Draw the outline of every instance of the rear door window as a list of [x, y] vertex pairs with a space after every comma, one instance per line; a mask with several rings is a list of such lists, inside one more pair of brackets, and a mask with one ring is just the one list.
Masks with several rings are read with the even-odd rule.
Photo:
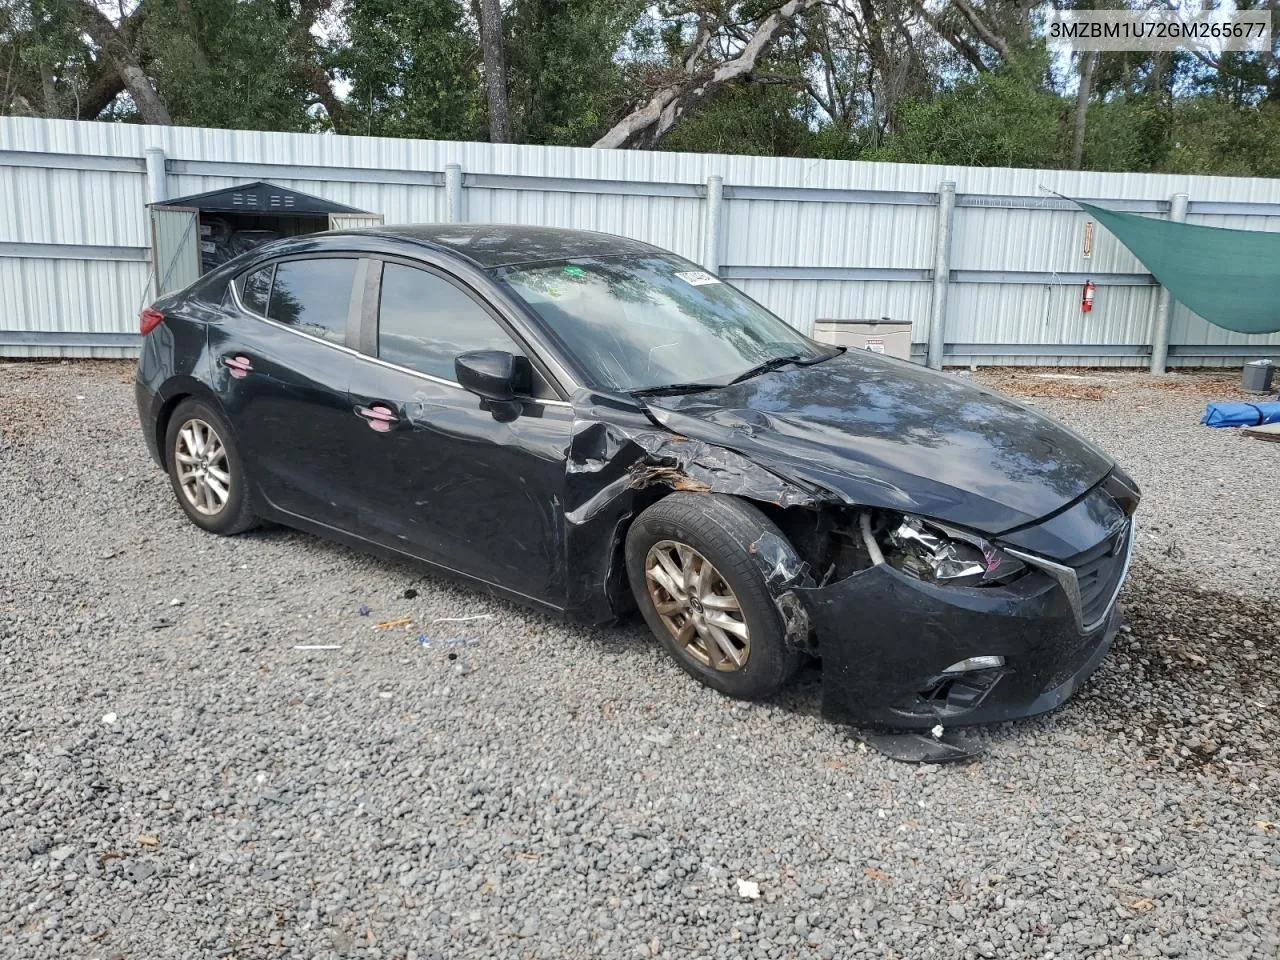
[[277, 264], [266, 313], [270, 319], [305, 333], [339, 344], [344, 344], [353, 282], [358, 263], [355, 258], [324, 258], [281, 262]]

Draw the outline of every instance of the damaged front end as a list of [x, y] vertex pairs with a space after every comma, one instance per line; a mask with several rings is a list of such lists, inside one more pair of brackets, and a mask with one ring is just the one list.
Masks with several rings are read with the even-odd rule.
[[918, 729], [997, 722], [1045, 712], [1063, 703], [1097, 668], [1119, 627], [1116, 600], [1126, 574], [1133, 544], [1132, 520], [1122, 512], [1078, 566], [1053, 561], [928, 520], [876, 510], [862, 510], [858, 520], [870, 565], [841, 580], [795, 590], [808, 610], [822, 656], [824, 716], [834, 720], [878, 728]]
[[[999, 545], [975, 533], [883, 505], [852, 504], [841, 494], [768, 468], [728, 447], [678, 434], [629, 399], [594, 393], [579, 399], [568, 472], [565, 508], [570, 610], [595, 620], [619, 616], [631, 605], [621, 549], [628, 523], [651, 503], [675, 489], [747, 498], [771, 519], [784, 534], [765, 533], [748, 546], [775, 603], [789, 643], [821, 659], [824, 717], [863, 728], [910, 730], [995, 722], [1047, 711], [1064, 702], [1097, 667], [1119, 626], [1115, 605], [1132, 547], [1132, 507], [1098, 489], [1036, 530]], [[1042, 547], [1051, 535], [1088, 548], [1060, 563], [1019, 547], [1018, 542]]]
[[[632, 603], [623, 566], [622, 546], [627, 525], [649, 505], [672, 490], [713, 493], [745, 498], [762, 507], [783, 512], [820, 506], [831, 495], [815, 487], [787, 480], [730, 449], [677, 434], [654, 422], [630, 400], [606, 394], [589, 394], [579, 399], [569, 456], [565, 507], [569, 610], [587, 619], [600, 620], [624, 614]], [[787, 540], [768, 534], [749, 547], [777, 605], [789, 642], [813, 651], [807, 611], [795, 595], [795, 588], [811, 582], [809, 567]]]

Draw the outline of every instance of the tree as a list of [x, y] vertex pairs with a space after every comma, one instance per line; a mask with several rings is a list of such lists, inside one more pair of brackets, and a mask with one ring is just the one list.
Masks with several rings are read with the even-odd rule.
[[484, 80], [489, 111], [490, 141], [496, 143], [511, 142], [502, 16], [499, 0], [480, 0], [482, 42], [484, 62]]
[[1062, 118], [1066, 103], [1063, 97], [1044, 87], [1043, 76], [1047, 66], [1045, 57], [1024, 54], [999, 67], [960, 81], [951, 89], [927, 101], [918, 101], [902, 105], [901, 131], [886, 140], [884, 147], [863, 154], [865, 159], [981, 166], [1059, 167], [1064, 159]]
[[311, 29], [335, 4], [335, 0], [150, 0], [108, 3], [104, 0], [11, 0], [0, 8], [0, 56], [9, 66], [0, 109], [54, 117], [124, 119], [147, 122], [278, 129], [306, 129], [312, 124], [307, 110], [323, 102], [333, 115], [342, 109], [324, 65], [327, 53]]
[[[109, 63], [122, 84], [128, 91], [144, 123], [167, 125], [172, 123], [168, 109], [143, 69], [134, 49], [130, 36], [114, 23], [90, 0], [78, 0], [69, 11], [75, 20], [95, 42], [101, 55]], [[131, 17], [122, 18], [122, 26], [132, 18], [135, 25], [145, 16], [143, 5], [139, 3]]]
[[1082, 51], [1079, 55], [1078, 67], [1079, 77], [1074, 111], [1071, 154], [1070, 162], [1072, 169], [1081, 170], [1088, 113], [1094, 71], [1100, 54], [1095, 51]]
[[[0, 113], [266, 130], [326, 131], [381, 136], [650, 148], [839, 158], [1121, 170], [1275, 175], [1280, 135], [1280, 34], [1265, 52], [1110, 51], [1069, 61], [1046, 50], [1042, 17], [1027, 0], [2, 0], [0, 7]], [[1276, 8], [1280, 0], [1234, 0], [1239, 8]], [[1057, 8], [1092, 8], [1098, 0], [1053, 0]]]
[[[276, 3], [265, 0], [149, 0], [147, 18], [139, 39], [148, 53], [147, 72], [164, 97], [175, 123], [224, 128], [259, 126], [270, 129], [296, 131], [312, 129], [315, 124], [309, 110], [324, 102], [305, 72], [290, 54], [301, 46], [300, 28], [293, 18], [281, 16]], [[324, 104], [330, 113], [340, 113], [338, 106]]]
[[503, 15], [508, 36], [506, 56], [512, 136], [517, 142], [574, 145], [588, 145], [600, 137], [627, 98], [629, 79], [617, 51], [633, 41], [628, 35], [648, 7], [647, 0], [514, 0]]
[[350, 88], [343, 104], [341, 132], [368, 135], [477, 141], [485, 136], [485, 113], [479, 66], [481, 54], [478, 33], [456, 0], [361, 0], [347, 9], [339, 30], [334, 32], [330, 62]]
[[794, 17], [815, 6], [819, 0], [787, 0], [781, 6], [769, 9], [750, 25], [740, 7], [732, 4], [697, 7], [684, 11], [681, 20], [696, 16], [696, 26], [676, 62], [656, 75], [655, 87], [603, 136], [593, 146], [604, 148], [635, 146], [653, 149], [683, 114], [720, 89], [733, 82], [755, 80], [754, 72], [758, 64]]
[[[97, 22], [97, 7], [79, 0], [31, 0], [0, 6], [0, 55], [3, 59], [5, 75], [0, 111], [31, 115], [92, 120], [102, 114], [126, 88], [122, 65], [149, 107], [154, 106], [153, 116], [163, 116], [164, 104], [155, 104], [154, 91], [144, 89], [146, 76], [139, 76], [137, 57], [133, 53], [137, 33], [145, 18], [145, 11], [140, 6], [114, 24]], [[99, 41], [89, 42], [85, 27], [86, 17], [92, 18]], [[100, 41], [107, 40], [114, 56], [108, 56]]]

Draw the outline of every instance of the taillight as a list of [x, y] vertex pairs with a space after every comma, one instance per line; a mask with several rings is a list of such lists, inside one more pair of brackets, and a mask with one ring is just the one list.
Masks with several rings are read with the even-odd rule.
[[155, 309], [149, 307], [142, 310], [139, 317], [140, 329], [140, 333], [144, 336], [148, 334], [164, 321], [164, 315]]

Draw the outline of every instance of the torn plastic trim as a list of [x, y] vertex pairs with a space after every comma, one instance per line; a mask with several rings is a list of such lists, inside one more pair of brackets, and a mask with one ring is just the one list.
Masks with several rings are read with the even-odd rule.
[[936, 735], [907, 731], [896, 732], [853, 727], [848, 731], [851, 737], [891, 759], [907, 763], [928, 763], [937, 764], [966, 760], [980, 755], [985, 752], [983, 743], [975, 734], [962, 728], [949, 728]]
[[748, 552], [758, 567], [781, 618], [784, 630], [784, 640], [809, 652], [816, 652], [808, 610], [794, 591], [796, 587], [811, 585], [810, 565], [802, 560], [788, 541], [771, 531], [766, 531], [748, 546]]

